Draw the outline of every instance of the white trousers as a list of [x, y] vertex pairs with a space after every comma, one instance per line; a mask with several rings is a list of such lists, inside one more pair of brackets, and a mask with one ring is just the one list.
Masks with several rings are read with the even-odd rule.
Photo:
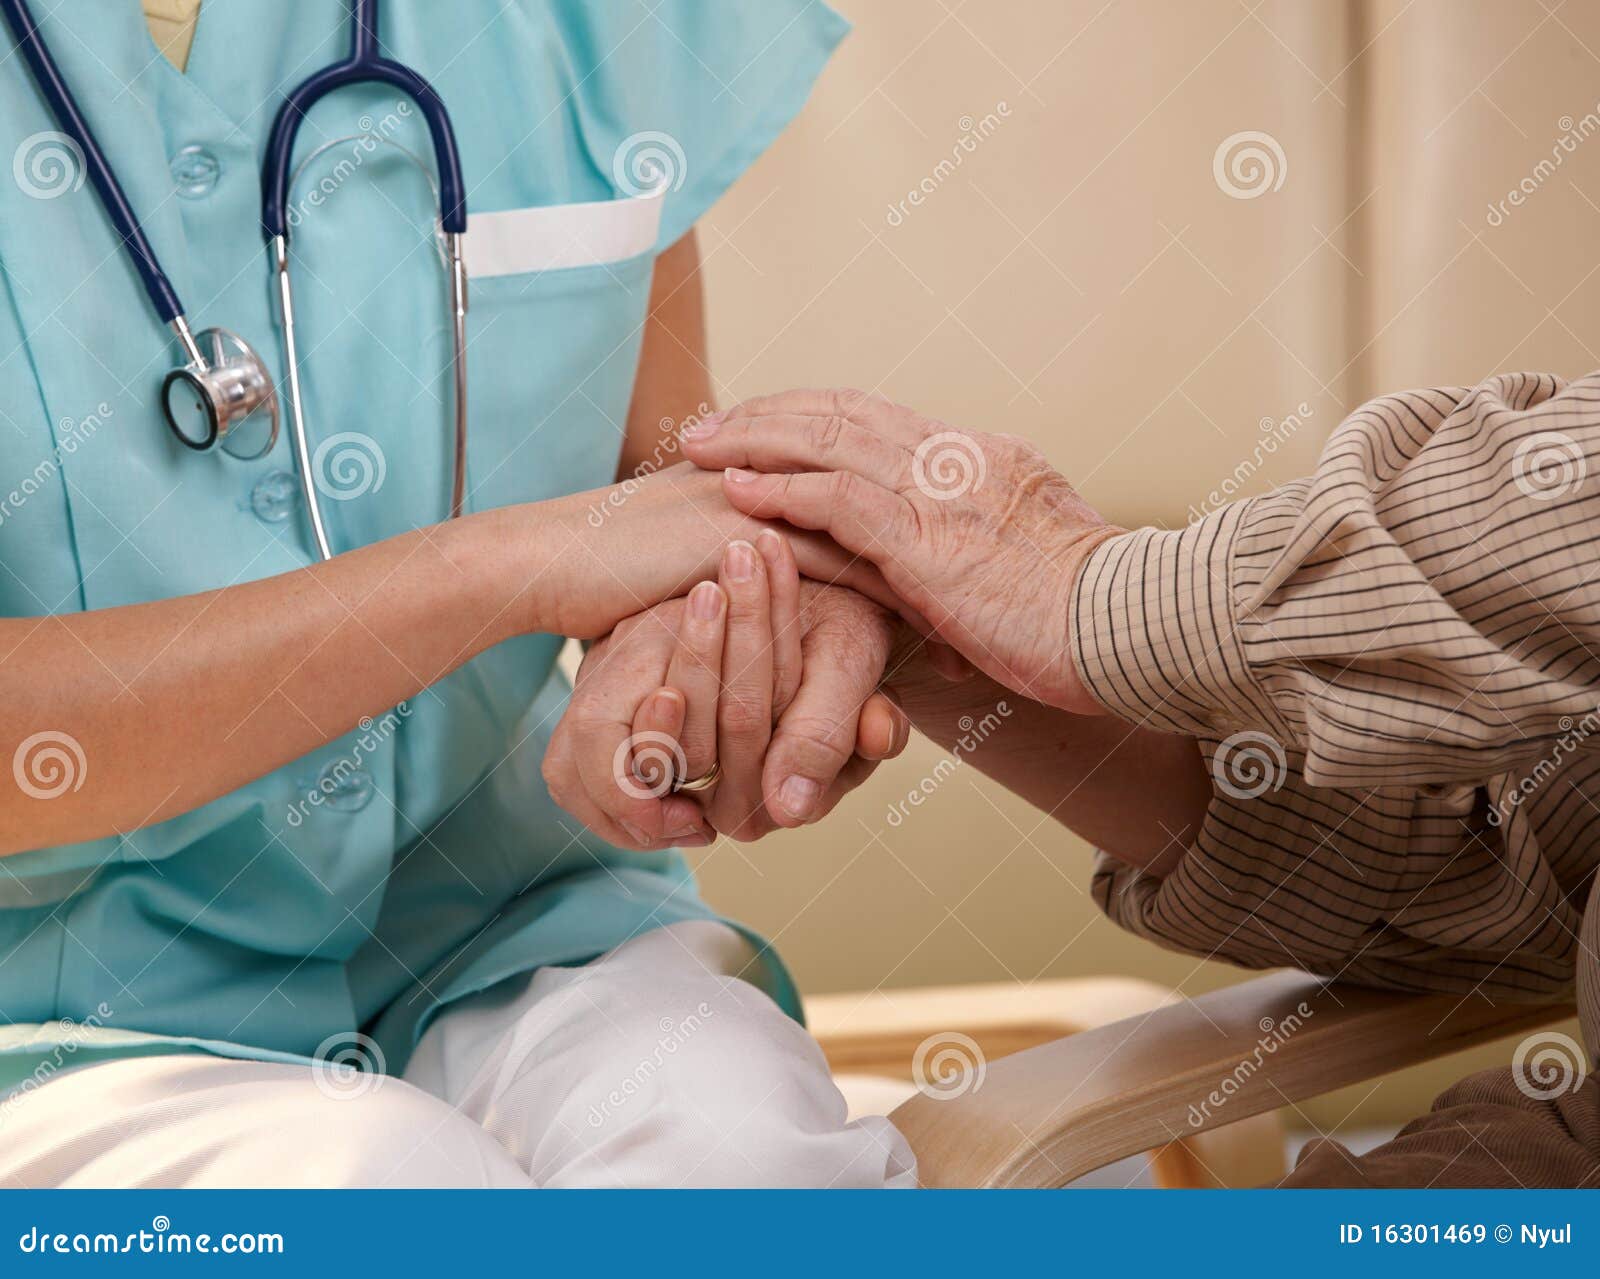
[[751, 954], [744, 939], [720, 924], [692, 921], [647, 933], [583, 968], [546, 968], [445, 1009], [426, 1031], [403, 1078], [340, 1075], [301, 1066], [182, 1055], [120, 1060], [65, 1072], [12, 1105], [0, 1136], [0, 1185], [95, 1187], [874, 1187], [915, 1185], [914, 1159], [902, 1136], [883, 1118], [846, 1122], [846, 1107], [816, 1043], [759, 989], [733, 976]]

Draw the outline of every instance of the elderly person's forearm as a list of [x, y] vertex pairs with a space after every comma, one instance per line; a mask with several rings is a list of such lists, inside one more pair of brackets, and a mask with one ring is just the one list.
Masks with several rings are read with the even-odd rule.
[[1199, 829], [1211, 792], [1199, 750], [1192, 738], [1153, 730], [1109, 716], [1079, 716], [1027, 699], [982, 675], [960, 683], [950, 682], [917, 657], [899, 662], [886, 686], [919, 732], [1091, 843], [1131, 866], [1160, 876], [1172, 867]]

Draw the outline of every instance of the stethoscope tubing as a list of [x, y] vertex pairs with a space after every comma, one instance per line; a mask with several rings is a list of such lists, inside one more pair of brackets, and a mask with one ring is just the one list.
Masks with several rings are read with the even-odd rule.
[[429, 82], [414, 70], [378, 54], [379, 0], [352, 0], [352, 49], [349, 58], [313, 74], [289, 93], [280, 106], [268, 136], [262, 171], [262, 230], [268, 243], [288, 234], [293, 151], [299, 128], [315, 103], [337, 89], [360, 83], [385, 83], [414, 100], [429, 131], [437, 167], [441, 225], [445, 234], [464, 234], [467, 224], [465, 190], [457, 142], [446, 107]]
[[130, 205], [119, 182], [47, 46], [25, 0], [0, 0], [0, 9], [11, 28], [14, 38], [59, 126], [81, 150], [86, 171], [163, 324], [172, 325], [185, 311]]
[[[292, 155], [299, 128], [315, 102], [339, 88], [360, 83], [383, 83], [413, 99], [429, 129], [438, 173], [437, 193], [449, 275], [454, 386], [454, 471], [450, 503], [451, 519], [463, 513], [466, 463], [466, 345], [467, 277], [461, 245], [468, 218], [459, 152], [449, 115], [438, 94], [420, 74], [379, 54], [379, 0], [350, 0], [353, 36], [350, 57], [310, 76], [285, 97], [269, 133], [262, 173], [262, 226], [272, 259], [285, 350], [293, 439], [308, 519], [320, 558], [331, 559], [333, 554], [318, 494], [300, 384], [292, 286], [289, 274], [289, 202], [293, 180]], [[200, 389], [213, 427], [204, 446], [194, 444], [168, 415], [174, 430], [189, 447], [209, 447], [221, 435], [215, 404], [204, 399], [203, 375], [213, 374], [190, 329], [181, 304], [107, 160], [46, 45], [25, 0], [0, 0], [0, 7], [43, 95], [63, 130], [81, 150], [87, 172], [160, 317], [177, 335], [191, 363], [168, 377], [189, 377]], [[273, 415], [270, 447], [277, 435], [277, 398], [258, 356], [240, 341], [257, 370]]]

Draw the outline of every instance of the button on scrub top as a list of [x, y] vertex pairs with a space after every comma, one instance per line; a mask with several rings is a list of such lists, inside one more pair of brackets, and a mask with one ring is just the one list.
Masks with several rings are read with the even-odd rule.
[[[535, 966], [583, 962], [645, 929], [710, 914], [680, 855], [617, 851], [557, 812], [542, 783], [539, 761], [568, 694], [554, 666], [560, 638], [533, 634], [504, 644], [323, 749], [195, 811], [129, 835], [0, 858], [0, 1087], [109, 1054], [184, 1050], [297, 1061], [357, 1028], [373, 1036], [389, 1070], [399, 1070], [438, 1006]], [[469, 510], [548, 498], [610, 482], [626, 420], [655, 253], [676, 240], [796, 113], [846, 24], [809, 0], [458, 0], [385, 9], [384, 44], [434, 83], [454, 116], [473, 215], [466, 242], [471, 273]], [[13, 616], [102, 608], [209, 590], [306, 566], [313, 558], [294, 491], [288, 433], [257, 463], [183, 450], [160, 421], [156, 391], [174, 352], [81, 174], [22, 66], [0, 66], [0, 109], [20, 180], [0, 187], [0, 609]], [[371, 85], [319, 102], [301, 133], [299, 159], [332, 142], [300, 175], [291, 212], [307, 399], [333, 544], [349, 548], [442, 519], [449, 496], [450, 342], [429, 186], [406, 153], [431, 154], [418, 112]], [[246, 334], [285, 384], [259, 221], [259, 155], [284, 86], [347, 53], [348, 14], [323, 0], [206, 0], [185, 75], [156, 51], [138, 6], [122, 0], [80, 0], [37, 10], [48, 39], [194, 320]], [[792, 989], [774, 960], [769, 980], [792, 1009]]]

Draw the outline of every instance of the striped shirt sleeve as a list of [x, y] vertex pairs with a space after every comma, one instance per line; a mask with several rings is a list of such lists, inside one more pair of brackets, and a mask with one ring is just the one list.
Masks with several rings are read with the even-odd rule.
[[1259, 967], [1291, 964], [1331, 977], [1410, 989], [1499, 992], [1509, 998], [1541, 998], [1570, 988], [1578, 962], [1588, 891], [1600, 853], [1600, 707], [1600, 374], [1567, 384], [1547, 375], [1502, 375], [1476, 387], [1426, 390], [1372, 400], [1336, 428], [1313, 476], [1174, 531], [1144, 529], [1109, 540], [1094, 551], [1076, 583], [1073, 644], [1078, 670], [1097, 700], [1124, 719], [1197, 738], [1212, 774], [1213, 798], [1201, 829], [1175, 869], [1158, 881], [1102, 855], [1094, 884], [1099, 902], [1119, 924], [1181, 949]]

